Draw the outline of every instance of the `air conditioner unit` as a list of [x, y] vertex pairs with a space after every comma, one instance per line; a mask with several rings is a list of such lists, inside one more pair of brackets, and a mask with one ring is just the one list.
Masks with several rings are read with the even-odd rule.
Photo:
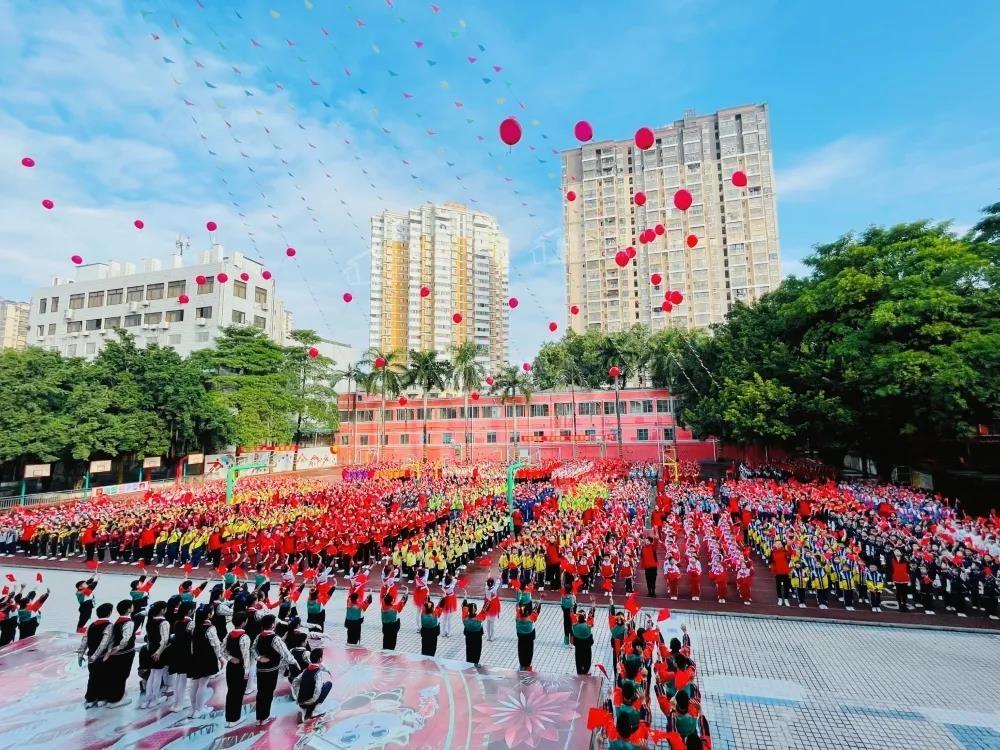
[[266, 311], [269, 309], [267, 304], [261, 304], [260, 307], [261, 310]]
[[207, 324], [207, 320], [203, 318], [199, 318], [198, 320], [197, 318], [197, 325], [200, 326], [206, 326]]
[[168, 322], [163, 322], [160, 326], [162, 330], [168, 330], [170, 326]]
[[74, 320], [73, 319], [73, 313], [71, 310], [67, 310], [64, 315], [64, 319], [68, 321]]
[[89, 331], [85, 331], [81, 334], [85, 337], [89, 336], [90, 334], [90, 332]]
[[145, 300], [142, 302], [142, 306], [145, 307], [149, 307], [151, 301]]
[[129, 311], [133, 313], [137, 311], [138, 309], [138, 303], [137, 303], [133, 301], [129, 303]]

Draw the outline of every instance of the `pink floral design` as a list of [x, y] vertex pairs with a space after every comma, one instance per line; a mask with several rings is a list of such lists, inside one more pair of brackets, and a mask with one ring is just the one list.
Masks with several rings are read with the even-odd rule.
[[547, 692], [537, 682], [508, 692], [493, 705], [477, 705], [472, 708], [484, 718], [477, 721], [477, 731], [484, 733], [502, 733], [507, 747], [543, 747], [545, 741], [556, 742], [562, 730], [578, 715], [573, 705], [575, 696], [569, 692]]

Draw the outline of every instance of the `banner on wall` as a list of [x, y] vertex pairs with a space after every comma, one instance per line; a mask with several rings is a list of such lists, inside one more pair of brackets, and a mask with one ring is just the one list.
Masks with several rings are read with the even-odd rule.
[[108, 472], [112, 471], [112, 460], [95, 460], [90, 462], [90, 470], [91, 474]]
[[150, 483], [146, 481], [138, 482], [94, 488], [92, 492], [94, 496], [126, 494], [136, 492], [144, 491], [150, 488]]
[[276, 451], [272, 454], [271, 461], [271, 473], [280, 473], [289, 472], [293, 470], [295, 462], [295, 451]]
[[299, 471], [311, 469], [316, 469], [334, 467], [338, 465], [336, 449], [336, 446], [322, 446], [318, 447], [299, 448], [298, 457], [296, 467]]
[[217, 454], [210, 454], [205, 457], [205, 462], [204, 475], [208, 478], [225, 478], [228, 468], [232, 465], [235, 460], [235, 454], [232, 452]]

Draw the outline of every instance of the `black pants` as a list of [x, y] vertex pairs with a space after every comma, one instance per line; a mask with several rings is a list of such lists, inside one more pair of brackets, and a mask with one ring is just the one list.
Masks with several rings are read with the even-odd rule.
[[19, 633], [19, 639], [24, 639], [35, 635], [39, 623], [38, 619], [32, 619], [22, 621], [18, 623]]
[[585, 640], [574, 639], [576, 670], [577, 675], [584, 675], [589, 674], [592, 664], [592, 656], [593, 638], [592, 636]]
[[535, 633], [533, 630], [531, 633], [517, 635], [518, 643], [518, 655], [519, 667], [522, 671], [530, 668], [533, 660]]
[[791, 587], [790, 576], [786, 574], [779, 575], [775, 575], [775, 581], [777, 597], [779, 599], [789, 599], [791, 595]]
[[317, 707], [325, 701], [332, 689], [332, 682], [326, 681], [319, 688], [319, 696], [316, 701], [308, 705], [300, 703], [298, 705], [303, 709], [306, 719], [312, 718], [313, 714]]
[[347, 630], [347, 643], [350, 645], [356, 645], [360, 643], [361, 633], [361, 627], [364, 619], [359, 620], [351, 620], [345, 621], [345, 626]]
[[927, 611], [934, 611], [935, 607], [934, 606], [932, 590], [928, 587], [924, 587], [920, 594], [921, 602], [926, 612]]
[[398, 634], [400, 629], [400, 622], [398, 619], [394, 622], [382, 624], [382, 629], [383, 639], [382, 648], [388, 650], [394, 650], [396, 647]]
[[564, 640], [568, 643], [571, 632], [572, 624], [571, 617], [572, 619], [572, 609], [563, 607], [562, 609], [563, 621]]
[[465, 632], [466, 654], [466, 661], [475, 664], [479, 664], [481, 659], [483, 638], [483, 632]]
[[94, 602], [91, 600], [87, 600], [79, 605], [79, 615], [77, 625], [77, 630], [80, 630], [86, 626], [91, 616], [94, 609]]
[[435, 656], [438, 637], [440, 630], [440, 626], [436, 626], [432, 628], [421, 628], [421, 654], [425, 656]]
[[257, 671], [257, 690], [255, 706], [256, 708], [256, 720], [263, 721], [270, 717], [273, 698], [278, 679], [278, 669], [266, 671]]
[[85, 701], [89, 703], [107, 699], [107, 663], [100, 660], [88, 665], [88, 678], [85, 696]]
[[644, 568], [647, 590], [649, 596], [655, 596], [657, 573], [657, 568], [653, 567]]
[[120, 702], [124, 697], [126, 689], [126, 684], [131, 671], [135, 656], [134, 651], [129, 653], [113, 655], [106, 663], [107, 669], [106, 676], [107, 694], [104, 699], [111, 703]]
[[0, 647], [6, 646], [14, 640], [17, 632], [17, 619], [9, 618], [0, 623]]
[[243, 701], [248, 680], [245, 674], [243, 664], [236, 664], [229, 662], [226, 666], [226, 682], [227, 690], [225, 704], [225, 721], [230, 722], [237, 722], [241, 718]]
[[909, 587], [909, 583], [894, 583], [896, 596], [896, 597], [900, 613], [908, 611], [907, 602], [907, 596]]

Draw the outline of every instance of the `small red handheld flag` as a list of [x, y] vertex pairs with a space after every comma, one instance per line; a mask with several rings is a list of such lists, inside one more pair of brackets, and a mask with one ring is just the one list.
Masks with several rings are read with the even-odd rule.
[[641, 608], [637, 601], [635, 593], [633, 593], [627, 598], [624, 606], [626, 610], [634, 616], [639, 612]]
[[665, 608], [660, 608], [657, 619], [658, 622], [662, 622], [670, 618], [671, 613], [669, 609]]
[[37, 572], [35, 578], [38, 583], [42, 583], [43, 581], [43, 575], [41, 572]]
[[98, 562], [95, 558], [94, 560], [88, 560], [86, 563], [86, 567], [91, 570], [97, 570], [98, 566]]
[[184, 568], [185, 575], [190, 575], [192, 571], [192, 565], [189, 561], [188, 563], [185, 563]]

